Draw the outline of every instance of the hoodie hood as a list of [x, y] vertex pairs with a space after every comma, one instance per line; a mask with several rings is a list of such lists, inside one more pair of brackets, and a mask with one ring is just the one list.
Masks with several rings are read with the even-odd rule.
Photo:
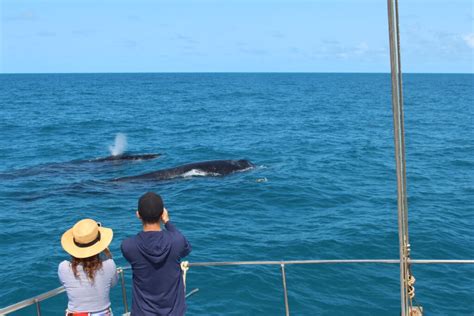
[[141, 231], [137, 236], [137, 247], [141, 254], [150, 262], [155, 265], [159, 264], [165, 261], [169, 254], [171, 249], [171, 242], [168, 237], [164, 232], [160, 231], [145, 232]]

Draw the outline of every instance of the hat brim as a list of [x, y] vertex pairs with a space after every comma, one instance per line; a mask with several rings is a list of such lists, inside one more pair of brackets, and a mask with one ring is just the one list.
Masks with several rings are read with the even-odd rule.
[[74, 242], [72, 228], [67, 231], [62, 235], [61, 240], [61, 244], [64, 250], [72, 256], [76, 258], [87, 258], [98, 254], [106, 249], [110, 244], [113, 238], [113, 233], [112, 229], [104, 227], [99, 227], [100, 235], [100, 240], [96, 243], [91, 246], [87, 247], [78, 247]]

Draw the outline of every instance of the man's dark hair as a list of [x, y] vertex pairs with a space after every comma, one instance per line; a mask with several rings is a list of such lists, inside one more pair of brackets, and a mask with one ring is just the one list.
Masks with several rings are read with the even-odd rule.
[[162, 215], [164, 208], [163, 202], [161, 197], [153, 192], [148, 192], [141, 196], [138, 202], [138, 212], [141, 218], [144, 223], [158, 223]]

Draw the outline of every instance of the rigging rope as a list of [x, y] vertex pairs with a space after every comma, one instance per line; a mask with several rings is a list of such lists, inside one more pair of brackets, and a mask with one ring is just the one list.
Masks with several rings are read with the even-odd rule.
[[395, 152], [397, 176], [399, 241], [400, 263], [400, 283], [401, 305], [401, 316], [408, 315], [412, 307], [412, 301], [415, 294], [414, 285], [415, 279], [412, 274], [410, 264], [410, 249], [408, 229], [408, 216], [405, 151], [403, 107], [402, 79], [401, 62], [399, 25], [398, 0], [387, 0], [389, 33], [391, 72], [392, 90], [392, 100], [394, 131]]
[[185, 292], [186, 292], [186, 276], [187, 272], [189, 269], [189, 262], [187, 261], [182, 261], [180, 265], [183, 272], [183, 280]]

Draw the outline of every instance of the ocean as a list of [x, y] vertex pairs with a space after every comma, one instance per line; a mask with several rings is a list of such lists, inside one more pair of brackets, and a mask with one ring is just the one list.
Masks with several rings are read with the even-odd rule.
[[[120, 253], [120, 241], [142, 229], [134, 214], [139, 196], [150, 190], [162, 195], [172, 220], [193, 245], [189, 262], [254, 260], [361, 259], [398, 259], [396, 186], [390, 74], [192, 73], [149, 74], [36, 74], [0, 75], [0, 258], [0, 308], [60, 286], [57, 276], [57, 265], [69, 256], [60, 247], [60, 236], [78, 220], [90, 217], [115, 230], [111, 250], [118, 266], [128, 265]], [[406, 150], [410, 240], [413, 259], [474, 259], [474, 74], [404, 74]], [[400, 315], [399, 268], [397, 264], [336, 265], [287, 265], [286, 272], [290, 312], [294, 315]], [[187, 274], [187, 290], [199, 288], [199, 292], [188, 299], [188, 315], [284, 315], [282, 280], [279, 266], [192, 267]], [[474, 265], [414, 265], [416, 301], [424, 307], [426, 315], [474, 315]], [[186, 177], [167, 181], [111, 182], [114, 178], [144, 173], [188, 163], [216, 159], [248, 159], [256, 165], [255, 169], [222, 177]], [[116, 135], [121, 133], [127, 137], [127, 154], [160, 153], [160, 157], [153, 160], [118, 162], [91, 162], [83, 161], [110, 155]], [[67, 303], [66, 294], [41, 303], [44, 315], [62, 315]], [[118, 285], [112, 292], [112, 307], [117, 315], [123, 311], [121, 291]], [[126, 277], [129, 305], [131, 301], [131, 274], [128, 270]], [[31, 307], [12, 315], [32, 315], [35, 307]]]

